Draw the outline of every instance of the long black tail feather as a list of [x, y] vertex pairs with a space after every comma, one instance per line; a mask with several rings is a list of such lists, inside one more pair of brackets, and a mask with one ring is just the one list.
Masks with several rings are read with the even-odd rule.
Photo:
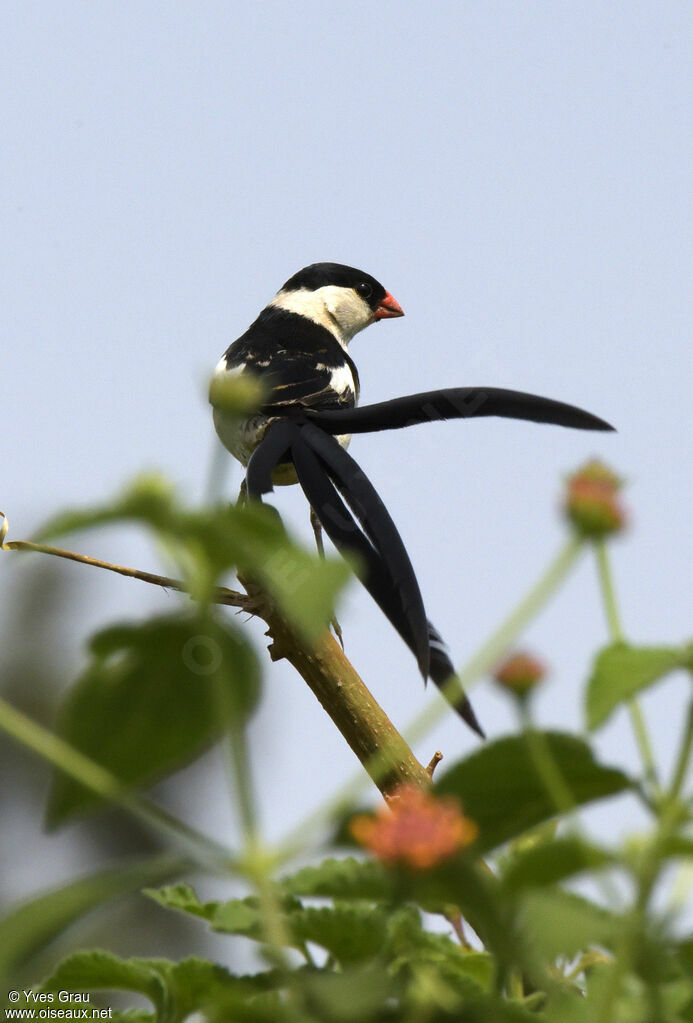
[[586, 430], [614, 431], [610, 424], [589, 412], [568, 404], [528, 393], [492, 387], [468, 387], [443, 389], [405, 396], [374, 404], [347, 409], [331, 410], [305, 410], [305, 415], [324, 431], [331, 434], [362, 433], [401, 428], [430, 421], [495, 416], [545, 423]]
[[251, 499], [260, 500], [263, 494], [273, 491], [272, 474], [277, 466], [286, 456], [290, 448], [292, 440], [298, 431], [298, 426], [294, 421], [282, 419], [271, 424], [266, 430], [262, 440], [254, 450], [248, 462], [246, 473], [246, 484], [248, 495]]
[[[303, 436], [297, 436], [292, 445], [292, 457], [300, 484], [308, 500], [318, 516], [326, 532], [337, 548], [346, 554], [355, 554], [362, 567], [362, 583], [404, 641], [416, 656], [416, 642], [383, 558], [357, 524], [315, 453], [305, 442]], [[450, 691], [446, 687], [454, 675], [454, 668], [446, 652], [439, 633], [430, 622], [426, 621], [427, 641], [429, 645], [429, 675], [450, 699]], [[466, 696], [463, 694], [451, 701], [456, 710], [469, 726], [483, 738], [484, 733]]]
[[429, 649], [427, 623], [423, 600], [415, 573], [402, 539], [381, 498], [361, 468], [336, 440], [308, 422], [300, 428], [301, 440], [311, 447], [362, 526], [371, 543], [380, 556], [388, 578], [399, 597], [400, 605], [409, 625], [414, 643], [414, 652], [423, 678], [429, 675]]

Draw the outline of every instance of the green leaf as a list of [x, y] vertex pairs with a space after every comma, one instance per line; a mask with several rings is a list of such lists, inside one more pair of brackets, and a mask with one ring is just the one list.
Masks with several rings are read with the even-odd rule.
[[186, 869], [186, 862], [174, 856], [159, 856], [141, 862], [121, 865], [42, 893], [11, 909], [0, 921], [0, 977], [11, 979], [11, 974], [76, 920], [106, 901], [137, 890], [146, 884], [154, 884]]
[[[277, 901], [293, 944], [299, 948], [307, 942], [318, 944], [344, 963], [353, 962], [375, 955], [381, 948], [385, 933], [385, 915], [381, 909], [344, 903], [324, 908], [304, 907], [299, 900], [291, 896], [281, 896]], [[213, 930], [247, 937], [253, 940], [264, 941], [266, 937], [262, 907], [256, 896], [222, 902], [201, 903], [192, 888], [186, 885], [176, 885], [145, 893], [167, 908], [172, 908], [205, 919]]]
[[200, 902], [194, 890], [190, 885], [182, 883], [166, 886], [158, 889], [144, 888], [143, 894], [151, 898], [164, 908], [173, 909], [196, 916], [208, 921], [212, 920], [217, 909], [221, 903], [214, 901], [204, 903]]
[[[146, 890], [144, 893], [166, 908], [174, 909], [204, 919], [214, 931], [245, 936], [255, 940], [263, 940], [265, 936], [261, 906], [257, 897], [253, 896], [220, 902], [216, 901], [201, 903], [191, 886], [182, 884], [163, 888], [156, 890]], [[279, 900], [279, 908], [285, 911], [303, 908], [298, 900], [289, 897]]]
[[342, 964], [366, 961], [378, 955], [385, 939], [387, 915], [382, 909], [350, 904], [338, 904], [333, 907], [317, 908], [296, 908], [288, 914], [288, 925], [298, 945], [311, 942], [325, 949]]
[[[170, 1017], [176, 1020], [185, 1020], [194, 1012], [217, 1008], [229, 1000], [233, 1002], [243, 1001], [257, 993], [259, 989], [253, 978], [234, 977], [225, 967], [192, 957], [174, 964], [166, 964], [166, 969], [162, 973], [165, 980], [171, 1008]], [[161, 969], [161, 964], [153, 961], [154, 965]]]
[[[156, 618], [142, 624], [124, 624], [103, 630], [90, 640], [91, 663], [67, 693], [59, 715], [58, 732], [64, 739], [110, 771], [126, 785], [144, 787], [195, 759], [222, 733], [225, 717], [249, 715], [258, 697], [258, 670], [254, 654], [232, 627], [206, 618], [179, 615]], [[99, 806], [100, 798], [67, 775], [55, 773], [47, 816], [50, 827], [61, 823], [72, 814]]]
[[306, 973], [301, 977], [301, 990], [307, 995], [306, 1000], [313, 1010], [312, 1020], [316, 1018], [325, 1023], [367, 1023], [371, 1020], [383, 1019], [382, 1008], [396, 993], [395, 985], [380, 964], [369, 963], [347, 968], [339, 972], [323, 970]]
[[[254, 977], [236, 977], [222, 966], [195, 958], [189, 958], [177, 963], [162, 959], [121, 959], [107, 952], [98, 951], [78, 953], [65, 960], [42, 986], [41, 990], [48, 992], [62, 991], [79, 992], [98, 990], [122, 990], [144, 995], [152, 1002], [157, 1011], [157, 1018], [174, 1022], [186, 1020], [193, 1012], [230, 1006], [236, 1007], [265, 989], [264, 975], [260, 975], [259, 984]], [[138, 1020], [139, 1009], [123, 1014], [124, 1020]]]
[[534, 889], [526, 891], [521, 900], [520, 917], [529, 940], [537, 952], [546, 959], [551, 960], [559, 955], [572, 956], [596, 944], [613, 949], [623, 925], [619, 917], [580, 896], [558, 889]]
[[268, 590], [282, 612], [307, 641], [314, 641], [328, 624], [334, 612], [335, 597], [351, 576], [350, 567], [341, 559], [320, 559], [292, 541], [274, 508], [258, 504], [231, 506], [227, 504], [193, 511], [180, 504], [169, 484], [159, 476], [144, 476], [137, 479], [118, 497], [110, 503], [83, 510], [70, 510], [47, 523], [38, 534], [39, 541], [51, 540], [69, 533], [107, 524], [134, 522], [151, 529], [177, 563], [187, 588], [200, 599], [209, 599], [214, 584], [231, 569], [248, 574]]
[[576, 838], [557, 838], [550, 842], [539, 844], [514, 854], [504, 871], [502, 881], [507, 890], [550, 886], [587, 870], [595, 871], [613, 864], [615, 859], [611, 854], [595, 846]]
[[481, 993], [485, 989], [490, 989], [495, 968], [492, 957], [486, 953], [469, 952], [446, 934], [432, 933], [423, 927], [420, 913], [409, 905], [390, 915], [387, 925], [388, 937], [383, 951], [389, 963], [388, 972], [394, 976], [406, 976], [418, 973], [421, 981], [421, 968], [425, 967], [424, 984], [432, 977], [448, 985], [459, 994], [471, 996]]
[[480, 937], [486, 949], [504, 960], [510, 960], [515, 936], [513, 923], [509, 915], [507, 900], [503, 900], [498, 880], [486, 865], [463, 853], [429, 871], [418, 871], [400, 875], [401, 888], [398, 894], [400, 898], [416, 902], [424, 911], [441, 914], [448, 918], [457, 911]]
[[[525, 734], [501, 739], [487, 745], [450, 769], [435, 786], [437, 793], [455, 795], [460, 801], [465, 814], [477, 823], [480, 835], [473, 850], [484, 853], [521, 834], [525, 831], [556, 815], [556, 806], [533, 762], [528, 738]], [[542, 735], [555, 768], [560, 774], [566, 789], [576, 806], [623, 792], [633, 786], [631, 780], [621, 771], [599, 765], [586, 742], [567, 734], [547, 731]]]
[[217, 904], [208, 920], [213, 930], [225, 933], [241, 935], [259, 941], [265, 939], [264, 918], [261, 905], [256, 896], [243, 899], [236, 899], [223, 902]]
[[94, 990], [124, 990], [139, 993], [151, 1001], [159, 1014], [163, 1015], [167, 1002], [166, 986], [160, 972], [148, 960], [123, 960], [101, 949], [73, 954], [62, 962], [41, 985], [41, 990], [47, 992], [67, 991], [72, 992], [86, 992]]
[[282, 879], [280, 883], [283, 890], [288, 894], [300, 896], [330, 897], [340, 899], [384, 900], [388, 898], [392, 889], [392, 876], [387, 874], [381, 864], [374, 860], [360, 860], [350, 857], [342, 859], [331, 858], [325, 860], [317, 866], [306, 867], [293, 874]]
[[658, 648], [642, 647], [632, 647], [625, 643], [616, 643], [602, 650], [595, 661], [586, 691], [586, 711], [588, 729], [593, 730], [602, 725], [619, 705], [630, 700], [640, 692], [671, 672], [688, 664], [691, 654], [690, 649], [662, 647]]

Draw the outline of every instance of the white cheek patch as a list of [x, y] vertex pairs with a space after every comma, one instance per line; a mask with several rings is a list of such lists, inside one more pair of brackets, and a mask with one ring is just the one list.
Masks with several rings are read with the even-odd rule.
[[336, 325], [326, 307], [321, 293], [324, 289], [316, 291], [310, 291], [306, 289], [288, 292], [280, 291], [269, 304], [268, 308], [277, 308], [303, 316], [326, 329], [341, 342], [341, 338], [337, 332]]
[[323, 293], [326, 307], [331, 317], [338, 325], [341, 335], [341, 342], [344, 346], [360, 331], [372, 322], [373, 314], [367, 303], [351, 288], [345, 288], [333, 286], [327, 286], [318, 290], [317, 294]]
[[367, 303], [351, 288], [328, 285], [313, 291], [306, 289], [289, 292], [280, 291], [269, 304], [270, 307], [283, 309], [303, 316], [328, 330], [345, 349], [354, 335], [372, 322], [373, 314]]

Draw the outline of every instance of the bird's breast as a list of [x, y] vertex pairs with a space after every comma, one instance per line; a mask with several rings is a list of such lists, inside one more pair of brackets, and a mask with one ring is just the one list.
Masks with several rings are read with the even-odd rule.
[[[222, 443], [233, 456], [245, 467], [255, 449], [263, 438], [269, 426], [280, 418], [257, 413], [245, 418], [232, 416], [220, 409], [213, 407], [213, 420], [217, 434]], [[279, 463], [272, 475], [274, 485], [291, 485], [298, 482], [292, 463]], [[343, 448], [347, 449], [352, 435], [340, 435], [335, 438]]]

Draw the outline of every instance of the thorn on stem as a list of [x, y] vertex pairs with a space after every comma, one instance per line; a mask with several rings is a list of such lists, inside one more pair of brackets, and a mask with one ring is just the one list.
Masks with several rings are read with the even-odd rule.
[[439, 762], [443, 759], [443, 755], [440, 751], [436, 751], [430, 761], [426, 768], [426, 772], [432, 780], [435, 769]]
[[460, 913], [456, 912], [449, 915], [446, 912], [446, 917], [453, 928], [461, 945], [466, 949], [470, 951], [473, 947], [466, 937], [463, 924], [463, 919]]

